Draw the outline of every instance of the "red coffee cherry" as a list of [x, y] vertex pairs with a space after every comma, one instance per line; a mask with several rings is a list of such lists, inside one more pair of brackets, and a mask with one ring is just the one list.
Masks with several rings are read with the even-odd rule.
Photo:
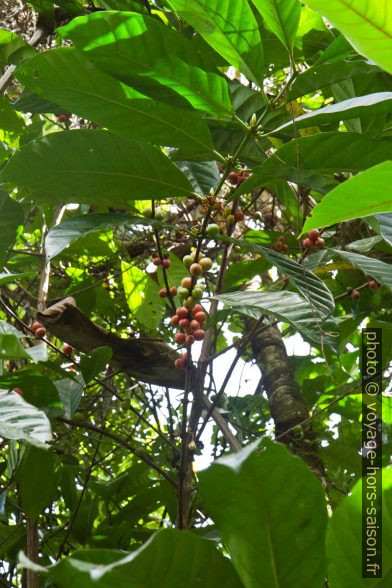
[[181, 344], [185, 343], [186, 337], [186, 335], [185, 334], [181, 332], [177, 332], [174, 337], [174, 339], [175, 343], [180, 344]]
[[170, 267], [171, 263], [169, 259], [163, 259], [162, 262], [162, 266], [166, 269], [168, 269]]
[[174, 364], [176, 368], [181, 369], [185, 367], [188, 357], [187, 353], [185, 353], [177, 359], [175, 360]]
[[239, 177], [237, 172], [235, 171], [231, 171], [228, 175], [228, 180], [231, 184], [236, 185], [238, 182], [238, 177]]
[[35, 331], [40, 328], [44, 328], [44, 327], [41, 323], [36, 321], [36, 322], [33, 323], [31, 328]]
[[308, 236], [311, 240], [315, 241], [319, 238], [320, 234], [320, 231], [316, 229], [313, 229], [308, 232]]
[[314, 241], [314, 245], [317, 247], [323, 247], [325, 246], [325, 242], [323, 238], [318, 238]]
[[302, 243], [305, 248], [310, 250], [311, 249], [314, 247], [314, 242], [309, 238], [305, 238]]
[[244, 213], [241, 211], [236, 211], [234, 215], [236, 221], [239, 222], [244, 220]]
[[189, 325], [192, 330], [196, 330], [200, 329], [200, 324], [197, 320], [193, 319], [194, 320], [191, 320]]
[[204, 323], [206, 319], [206, 315], [203, 311], [199, 311], [195, 313], [193, 309], [193, 315], [197, 322], [198, 321], [200, 323]]
[[192, 278], [188, 277], [186, 277], [182, 279], [181, 283], [181, 287], [186, 289], [190, 290], [190, 289], [192, 285]]
[[159, 293], [160, 297], [163, 298], [167, 297], [168, 294], [167, 289], [163, 288], [165, 289], [161, 289]]
[[198, 276], [202, 274], [203, 273], [203, 269], [201, 265], [198, 263], [194, 263], [190, 266], [189, 270], [191, 275], [194, 276]]
[[187, 335], [185, 340], [185, 344], [188, 346], [190, 346], [194, 343], [195, 339], [193, 335]]
[[183, 318], [179, 320], [179, 326], [184, 329], [185, 329], [189, 326], [190, 322], [191, 321], [187, 318]]
[[353, 290], [350, 295], [353, 300], [355, 300], [359, 299], [361, 294], [360, 293], [358, 290]]
[[205, 334], [204, 330], [198, 329], [193, 332], [193, 334], [195, 341], [200, 341], [204, 339], [205, 338]]
[[153, 260], [153, 264], [156, 266], [158, 266], [162, 264], [162, 260], [158, 257], [154, 257]]
[[177, 288], [174, 286], [170, 288], [170, 292], [171, 296], [176, 296], [177, 294]]
[[202, 311], [203, 311], [203, 307], [199, 304], [197, 304], [193, 307], [192, 312], [193, 315], [196, 319], [195, 314]]
[[376, 289], [378, 286], [379, 285], [377, 281], [373, 279], [372, 278], [369, 282], [369, 288]]
[[25, 395], [24, 394], [23, 390], [21, 388], [17, 387], [13, 389], [13, 391], [21, 396]]
[[188, 317], [188, 309], [183, 306], [178, 308], [177, 307], [176, 314], [179, 318], [184, 318]]
[[67, 344], [66, 343], [63, 347], [62, 351], [67, 355], [71, 355], [72, 351], [73, 351], [73, 347], [71, 345]]
[[35, 330], [35, 334], [37, 338], [41, 338], [45, 337], [46, 333], [46, 329], [43, 327], [42, 327]]
[[177, 325], [179, 324], [179, 320], [180, 320], [178, 315], [175, 315], [171, 317], [171, 324], [173, 325]]

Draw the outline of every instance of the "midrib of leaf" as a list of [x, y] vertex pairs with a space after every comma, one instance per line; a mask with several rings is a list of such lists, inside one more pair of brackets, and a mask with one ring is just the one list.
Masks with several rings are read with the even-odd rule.
[[338, 0], [341, 4], [361, 18], [365, 21], [370, 25], [386, 36], [388, 39], [392, 39], [392, 35], [389, 35], [389, 34], [386, 30], [382, 28], [377, 24], [366, 16], [366, 14], [359, 12], [353, 5], [348, 3], [344, 0]]
[[276, 0], [273, 0], [273, 4], [275, 13], [280, 26], [281, 30], [286, 41], [287, 46], [290, 51], [290, 45], [288, 37], [287, 39], [286, 31], [280, 16], [277, 6]]

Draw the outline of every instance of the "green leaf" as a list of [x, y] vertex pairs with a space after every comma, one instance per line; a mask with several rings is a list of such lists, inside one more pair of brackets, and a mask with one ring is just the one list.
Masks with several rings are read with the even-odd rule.
[[144, 326], [151, 330], [156, 329], [165, 313], [165, 308], [159, 295], [159, 287], [146, 272], [125, 262], [121, 263], [124, 290], [128, 306], [135, 318]]
[[14, 283], [21, 279], [34, 275], [34, 272], [26, 272], [17, 274], [0, 273], [0, 285], [4, 285], [10, 283]]
[[232, 195], [233, 200], [238, 194], [246, 193], [255, 188], [263, 185], [272, 178], [281, 178], [288, 181], [297, 182], [314, 187], [324, 183], [320, 176], [331, 175], [337, 172], [358, 172], [388, 159], [392, 159], [392, 142], [373, 139], [365, 134], [332, 131], [294, 139], [281, 147], [270, 157], [260, 165], [254, 168], [251, 177]]
[[231, 116], [232, 112], [227, 82], [214, 66], [202, 53], [195, 51], [194, 44], [185, 37], [157, 19], [139, 14], [126, 12], [97, 12], [90, 15], [76, 18], [58, 31], [65, 38], [69, 38], [78, 49], [83, 51], [93, 62], [106, 72], [131, 85], [144, 82], [140, 79], [134, 80], [135, 75], [151, 79], [173, 90], [183, 97], [195, 108], [219, 117]]
[[58, 392], [59, 396], [64, 407], [64, 414], [65, 418], [72, 419], [78, 407], [83, 391], [83, 380], [79, 377], [74, 378], [76, 379], [66, 378], [54, 382]]
[[28, 403], [17, 393], [0, 390], [0, 435], [8, 439], [23, 440], [35, 446], [45, 448], [47, 443], [51, 441], [52, 437], [50, 423], [45, 413]]
[[2, 268], [4, 263], [6, 251], [13, 243], [16, 237], [16, 231], [18, 226], [23, 224], [23, 210], [20, 203], [9, 197], [5, 191], [0, 190], [0, 268]]
[[47, 100], [58, 104], [68, 111], [93, 121], [132, 139], [148, 139], [152, 142], [165, 146], [169, 145], [186, 148], [197, 156], [208, 158], [212, 152], [212, 142], [207, 126], [198, 113], [171, 106], [150, 98], [101, 71], [81, 53], [70, 47], [64, 47], [41, 53], [18, 68], [15, 76], [32, 90]]
[[47, 407], [50, 405], [60, 405], [57, 391], [52, 381], [45, 375], [35, 369], [35, 367], [28, 367], [9, 373], [4, 373], [0, 378], [0, 387], [10, 389], [18, 387], [23, 390], [23, 398], [28, 402], [39, 408]]
[[263, 83], [263, 51], [257, 22], [247, 2], [240, 0], [169, 0], [169, 3], [176, 12], [197, 31], [214, 50], [225, 58], [228, 62], [239, 70], [250, 80], [262, 87]]
[[262, 16], [265, 24], [279, 39], [289, 52], [292, 51], [294, 42], [300, 19], [301, 11], [301, 3], [297, 0], [251, 0]]
[[103, 370], [109, 362], [112, 356], [113, 352], [111, 348], [105, 346], [103, 347], [99, 347], [87, 354], [82, 356], [80, 360], [80, 366], [84, 381], [87, 384]]
[[282, 444], [268, 443], [267, 449], [255, 450], [255, 443], [236, 454], [222, 458], [200, 474], [200, 492], [208, 512], [218, 527], [238, 574], [246, 588], [301, 588], [305, 586], [320, 587], [324, 586], [324, 539], [327, 523], [326, 505], [323, 490], [319, 481], [309, 470], [302, 460], [293, 456]]
[[13, 155], [3, 172], [3, 179], [27, 188], [33, 193], [37, 201], [48, 201], [52, 204], [70, 202], [98, 202], [102, 205], [128, 207], [127, 201], [133, 199], [146, 199], [189, 195], [192, 190], [188, 181], [176, 166], [158, 149], [146, 143], [138, 142], [123, 138], [105, 130], [76, 130], [54, 133], [29, 143]]
[[36, 49], [32, 47], [21, 37], [17, 34], [8, 30], [0, 29], [0, 66], [3, 67], [11, 64], [18, 65], [23, 61], [31, 57], [36, 53]]
[[217, 163], [212, 161], [208, 162], [178, 161], [175, 161], [175, 165], [179, 168], [188, 179], [192, 186], [195, 193], [202, 195], [206, 195], [210, 193], [211, 190], [216, 188], [220, 179], [220, 175]]
[[388, 244], [392, 246], [392, 213], [388, 214], [384, 214], [376, 215], [379, 225], [381, 235]]
[[355, 253], [334, 249], [330, 250], [347, 260], [353, 265], [362, 270], [365, 274], [370, 276], [378, 282], [386, 286], [392, 290], [392, 265], [386, 263], [377, 259]]
[[[340, 504], [334, 511], [328, 525], [326, 541], [326, 549], [328, 560], [328, 577], [331, 588], [347, 588], [347, 586], [354, 586], [361, 588], [388, 586], [391, 582], [392, 578], [391, 540], [392, 534], [392, 468], [383, 468], [382, 473], [382, 518], [383, 556], [383, 573], [382, 578], [362, 578], [363, 555], [362, 550], [362, 478], [357, 482], [351, 492], [350, 496], [345, 497]], [[381, 540], [381, 530], [377, 537]], [[381, 508], [377, 514], [381, 515]]]
[[61, 464], [59, 459], [56, 454], [50, 451], [31, 446], [25, 452], [23, 456], [19, 467], [16, 473], [16, 479], [19, 484], [18, 494], [20, 495], [22, 510], [30, 519], [34, 521], [53, 498], [60, 480], [61, 472]]
[[261, 275], [270, 267], [270, 262], [260, 259], [256, 260], [246, 260], [237, 262], [230, 265], [226, 270], [224, 275], [222, 291], [225, 292], [234, 288], [248, 281], [256, 275]]
[[294, 125], [297, 129], [344, 120], [355, 118], [365, 115], [371, 115], [384, 112], [391, 112], [392, 92], [378, 92], [341, 101], [307, 113], [287, 122], [267, 134], [275, 134]]
[[280, 321], [290, 323], [306, 338], [316, 342], [331, 343], [330, 339], [327, 334], [324, 335], [321, 320], [315, 321], [315, 311], [309, 303], [296, 293], [287, 291], [273, 292], [249, 291], [241, 291], [214, 296], [231, 310], [235, 310], [252, 318], [258, 319], [263, 315], [268, 313]]
[[333, 84], [359, 76], [364, 76], [380, 72], [379, 68], [361, 60], [357, 61], [342, 60], [338, 62], [315, 65], [297, 76], [291, 85], [287, 95], [287, 100], [292, 100]]
[[327, 2], [323, 0], [308, 0], [307, 4], [327, 18], [329, 22], [342, 32], [358, 52], [371, 59], [391, 74], [392, 72], [392, 19], [389, 0], [370, 0], [359, 3], [355, 0], [331, 0]]
[[93, 213], [78, 216], [67, 219], [58, 225], [52, 228], [48, 233], [45, 240], [45, 250], [47, 258], [51, 259], [58, 255], [65, 249], [80, 238], [99, 230], [103, 231], [108, 229], [126, 225], [131, 227], [133, 225], [150, 225], [154, 221], [140, 217], [122, 214], [104, 213]]
[[[124, 555], [124, 551], [104, 549], [86, 550], [77, 552], [48, 569], [50, 579], [60, 588], [68, 588], [71, 581], [73, 588], [107, 588], [115, 586], [119, 588], [169, 588], [180, 587], [195, 588], [199, 587], [208, 588], [241, 588], [242, 585], [229, 559], [225, 557], [217, 550], [215, 542], [201, 538], [192, 532], [173, 529], [164, 529], [155, 534], [143, 546], [129, 554]], [[40, 571], [47, 571], [41, 565]]]
[[320, 203], [313, 208], [303, 227], [301, 235], [313, 228], [325, 227], [340, 222], [356, 218], [362, 218], [377, 213], [392, 212], [392, 199], [389, 195], [392, 170], [392, 161], [385, 161], [349, 179], [332, 190], [325, 196]]

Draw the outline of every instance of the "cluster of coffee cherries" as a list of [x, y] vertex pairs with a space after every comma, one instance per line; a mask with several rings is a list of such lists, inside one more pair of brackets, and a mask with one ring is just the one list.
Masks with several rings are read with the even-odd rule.
[[248, 179], [249, 175], [250, 175], [248, 171], [242, 170], [238, 171], [234, 170], [228, 174], [228, 181], [233, 185], [239, 185], [241, 184]]
[[[359, 290], [348, 288], [348, 293], [353, 300], [357, 300], [359, 299], [361, 295]], [[371, 276], [367, 276], [368, 282], [368, 287], [372, 289], [376, 289], [379, 285], [377, 281], [373, 278]]]
[[37, 321], [33, 323], [31, 327], [34, 332], [35, 336], [40, 339], [46, 336], [46, 331], [45, 327], [39, 322]]
[[279, 236], [274, 244], [273, 249], [278, 252], [286, 253], [289, 251], [289, 247], [288, 246], [285, 242], [285, 237], [283, 236]]
[[320, 248], [325, 246], [325, 241], [320, 236], [320, 231], [316, 229], [313, 229], [308, 232], [308, 236], [304, 239], [302, 243], [303, 247], [310, 251], [311, 250], [316, 248]]

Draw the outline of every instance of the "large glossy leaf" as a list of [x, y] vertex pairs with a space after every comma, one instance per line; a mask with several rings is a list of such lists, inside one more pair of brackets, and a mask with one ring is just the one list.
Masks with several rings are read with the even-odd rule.
[[392, 159], [392, 142], [373, 139], [365, 135], [357, 133], [327, 132], [304, 137], [299, 137], [282, 146], [269, 158], [260, 165], [254, 168], [251, 176], [232, 197], [234, 198], [240, 193], [246, 193], [252, 189], [263, 185], [273, 178], [281, 178], [293, 182], [297, 182], [314, 187], [322, 183], [321, 175], [331, 174], [342, 171], [353, 172], [358, 172], [388, 159]]
[[327, 523], [326, 505], [323, 490], [319, 481], [309, 470], [302, 460], [293, 456], [283, 445], [269, 443], [266, 449], [258, 450], [251, 446], [234, 455], [222, 458], [200, 474], [200, 492], [209, 514], [217, 525], [237, 571], [246, 588], [301, 588], [305, 586], [315, 588], [324, 586], [325, 565], [324, 556], [324, 540]]
[[78, 407], [83, 391], [84, 380], [78, 375], [75, 379], [65, 378], [54, 382], [55, 385], [64, 408], [64, 416], [69, 419], [73, 417]]
[[[121, 551], [100, 549], [76, 552], [70, 557], [63, 560], [48, 570], [50, 579], [60, 588], [67, 588], [72, 584], [73, 588], [141, 588], [172, 588], [176, 587], [199, 588], [241, 588], [241, 583], [229, 559], [221, 554], [213, 541], [201, 538], [191, 532], [172, 529], [165, 529], [156, 534], [140, 548], [128, 554]], [[47, 569], [41, 567], [42, 572]]]
[[212, 151], [212, 144], [207, 125], [197, 113], [161, 103], [148, 97], [101, 71], [81, 53], [69, 46], [41, 53], [18, 68], [15, 75], [32, 90], [47, 100], [60, 105], [65, 109], [133, 139], [146, 139], [159, 145], [182, 147], [198, 157], [208, 158]]
[[241, 71], [248, 79], [253, 81], [262, 87], [263, 81], [263, 51], [257, 22], [247, 2], [243, 0], [169, 0], [169, 4], [186, 21], [193, 26], [205, 40], [209, 44], [232, 65]]
[[51, 451], [46, 451], [45, 450], [32, 446], [25, 451], [16, 474], [16, 479], [18, 483], [18, 491], [21, 501], [22, 510], [31, 520], [35, 520], [41, 512], [49, 503], [56, 492], [61, 473], [61, 464], [57, 455]]
[[327, 63], [319, 65], [315, 65], [297, 76], [291, 85], [287, 95], [288, 100], [292, 100], [333, 84], [359, 76], [364, 76], [380, 72], [379, 68], [364, 61], [360, 60], [353, 61], [343, 60], [336, 63]]
[[7, 249], [14, 241], [16, 237], [16, 231], [18, 226], [23, 224], [23, 210], [21, 204], [10, 197], [5, 191], [0, 190], [0, 269], [2, 269]]
[[377, 259], [351, 252], [339, 250], [331, 250], [335, 253], [347, 260], [353, 265], [362, 270], [365, 274], [370, 276], [375, 279], [380, 283], [392, 290], [392, 265], [386, 263]]
[[8, 30], [0, 29], [0, 66], [3, 67], [6, 65], [12, 64], [17, 65], [23, 61], [33, 56], [36, 52], [36, 50], [17, 34]]
[[342, 32], [358, 52], [369, 58], [391, 74], [392, 72], [392, 19], [389, 0], [349, 0], [310, 0], [306, 3], [327, 18], [329, 22]]
[[265, 25], [274, 33], [288, 50], [292, 51], [294, 42], [300, 19], [301, 9], [301, 3], [297, 0], [252, 0], [252, 2], [263, 17]]
[[379, 224], [380, 232], [384, 240], [392, 246], [392, 213], [384, 214], [376, 215]]
[[[383, 569], [382, 578], [362, 578], [363, 553], [362, 528], [363, 515], [362, 492], [362, 479], [356, 483], [350, 495], [344, 498], [329, 520], [326, 539], [326, 549], [328, 560], [328, 576], [330, 588], [345, 588], [349, 586], [355, 586], [359, 588], [383, 588], [390, 585], [392, 580], [392, 467], [382, 469], [382, 530], [377, 536], [382, 542]], [[377, 524], [381, 515], [381, 508], [377, 513]]]
[[28, 403], [18, 394], [14, 392], [8, 392], [4, 390], [0, 390], [0, 435], [8, 439], [24, 440], [33, 445], [40, 447], [46, 447], [46, 443], [50, 442], [52, 438], [50, 423], [45, 413]]
[[146, 143], [133, 141], [103, 130], [75, 130], [54, 133], [27, 144], [12, 157], [3, 172], [3, 179], [27, 188], [37, 201], [46, 200], [52, 203], [77, 202], [96, 202], [110, 206], [118, 205], [127, 208], [127, 200], [159, 198], [166, 196], [184, 196], [193, 191], [189, 182], [176, 166], [158, 149]]
[[313, 228], [325, 227], [340, 222], [356, 218], [361, 218], [379, 213], [392, 211], [392, 197], [390, 193], [390, 188], [392, 169], [392, 161], [385, 161], [349, 179], [329, 192], [312, 211], [311, 216], [306, 220], [301, 234]]
[[94, 213], [77, 216], [67, 219], [58, 225], [52, 228], [48, 233], [45, 240], [45, 250], [47, 258], [50, 259], [58, 255], [71, 244], [78, 239], [98, 230], [103, 231], [112, 228], [126, 225], [129, 226], [135, 225], [154, 224], [150, 219], [130, 215], [107, 213]]
[[139, 76], [150, 78], [170, 88], [185, 98], [195, 108], [217, 116], [231, 115], [232, 111], [227, 82], [203, 54], [196, 51], [192, 43], [185, 37], [156, 19], [135, 13], [125, 12], [112, 12], [104, 11], [75, 19], [59, 31], [63, 37], [71, 39], [74, 45], [81, 50], [95, 63], [106, 72], [132, 85], [132, 77]]
[[219, 181], [220, 177], [219, 169], [216, 162], [175, 161], [176, 166], [183, 172], [190, 182], [195, 193], [202, 195], [206, 195], [210, 193], [212, 189], [215, 189]]
[[315, 311], [309, 303], [296, 293], [287, 291], [272, 292], [250, 291], [235, 292], [214, 296], [230, 309], [235, 310], [252, 318], [258, 319], [262, 316], [266, 314], [270, 315], [280, 321], [289, 323], [306, 338], [319, 343], [332, 343], [327, 332], [324, 329], [319, 318], [315, 319]]
[[157, 328], [159, 323], [165, 312], [165, 308], [159, 295], [159, 287], [146, 272], [123, 261], [122, 266], [122, 274], [124, 290], [128, 306], [134, 318], [140, 322], [145, 327], [152, 330]]
[[352, 98], [309, 112], [294, 119], [280, 126], [268, 134], [274, 134], [288, 128], [293, 125], [298, 129], [328, 123], [356, 118], [366, 114], [371, 115], [383, 112], [391, 112], [392, 108], [392, 92], [378, 92], [368, 95]]

